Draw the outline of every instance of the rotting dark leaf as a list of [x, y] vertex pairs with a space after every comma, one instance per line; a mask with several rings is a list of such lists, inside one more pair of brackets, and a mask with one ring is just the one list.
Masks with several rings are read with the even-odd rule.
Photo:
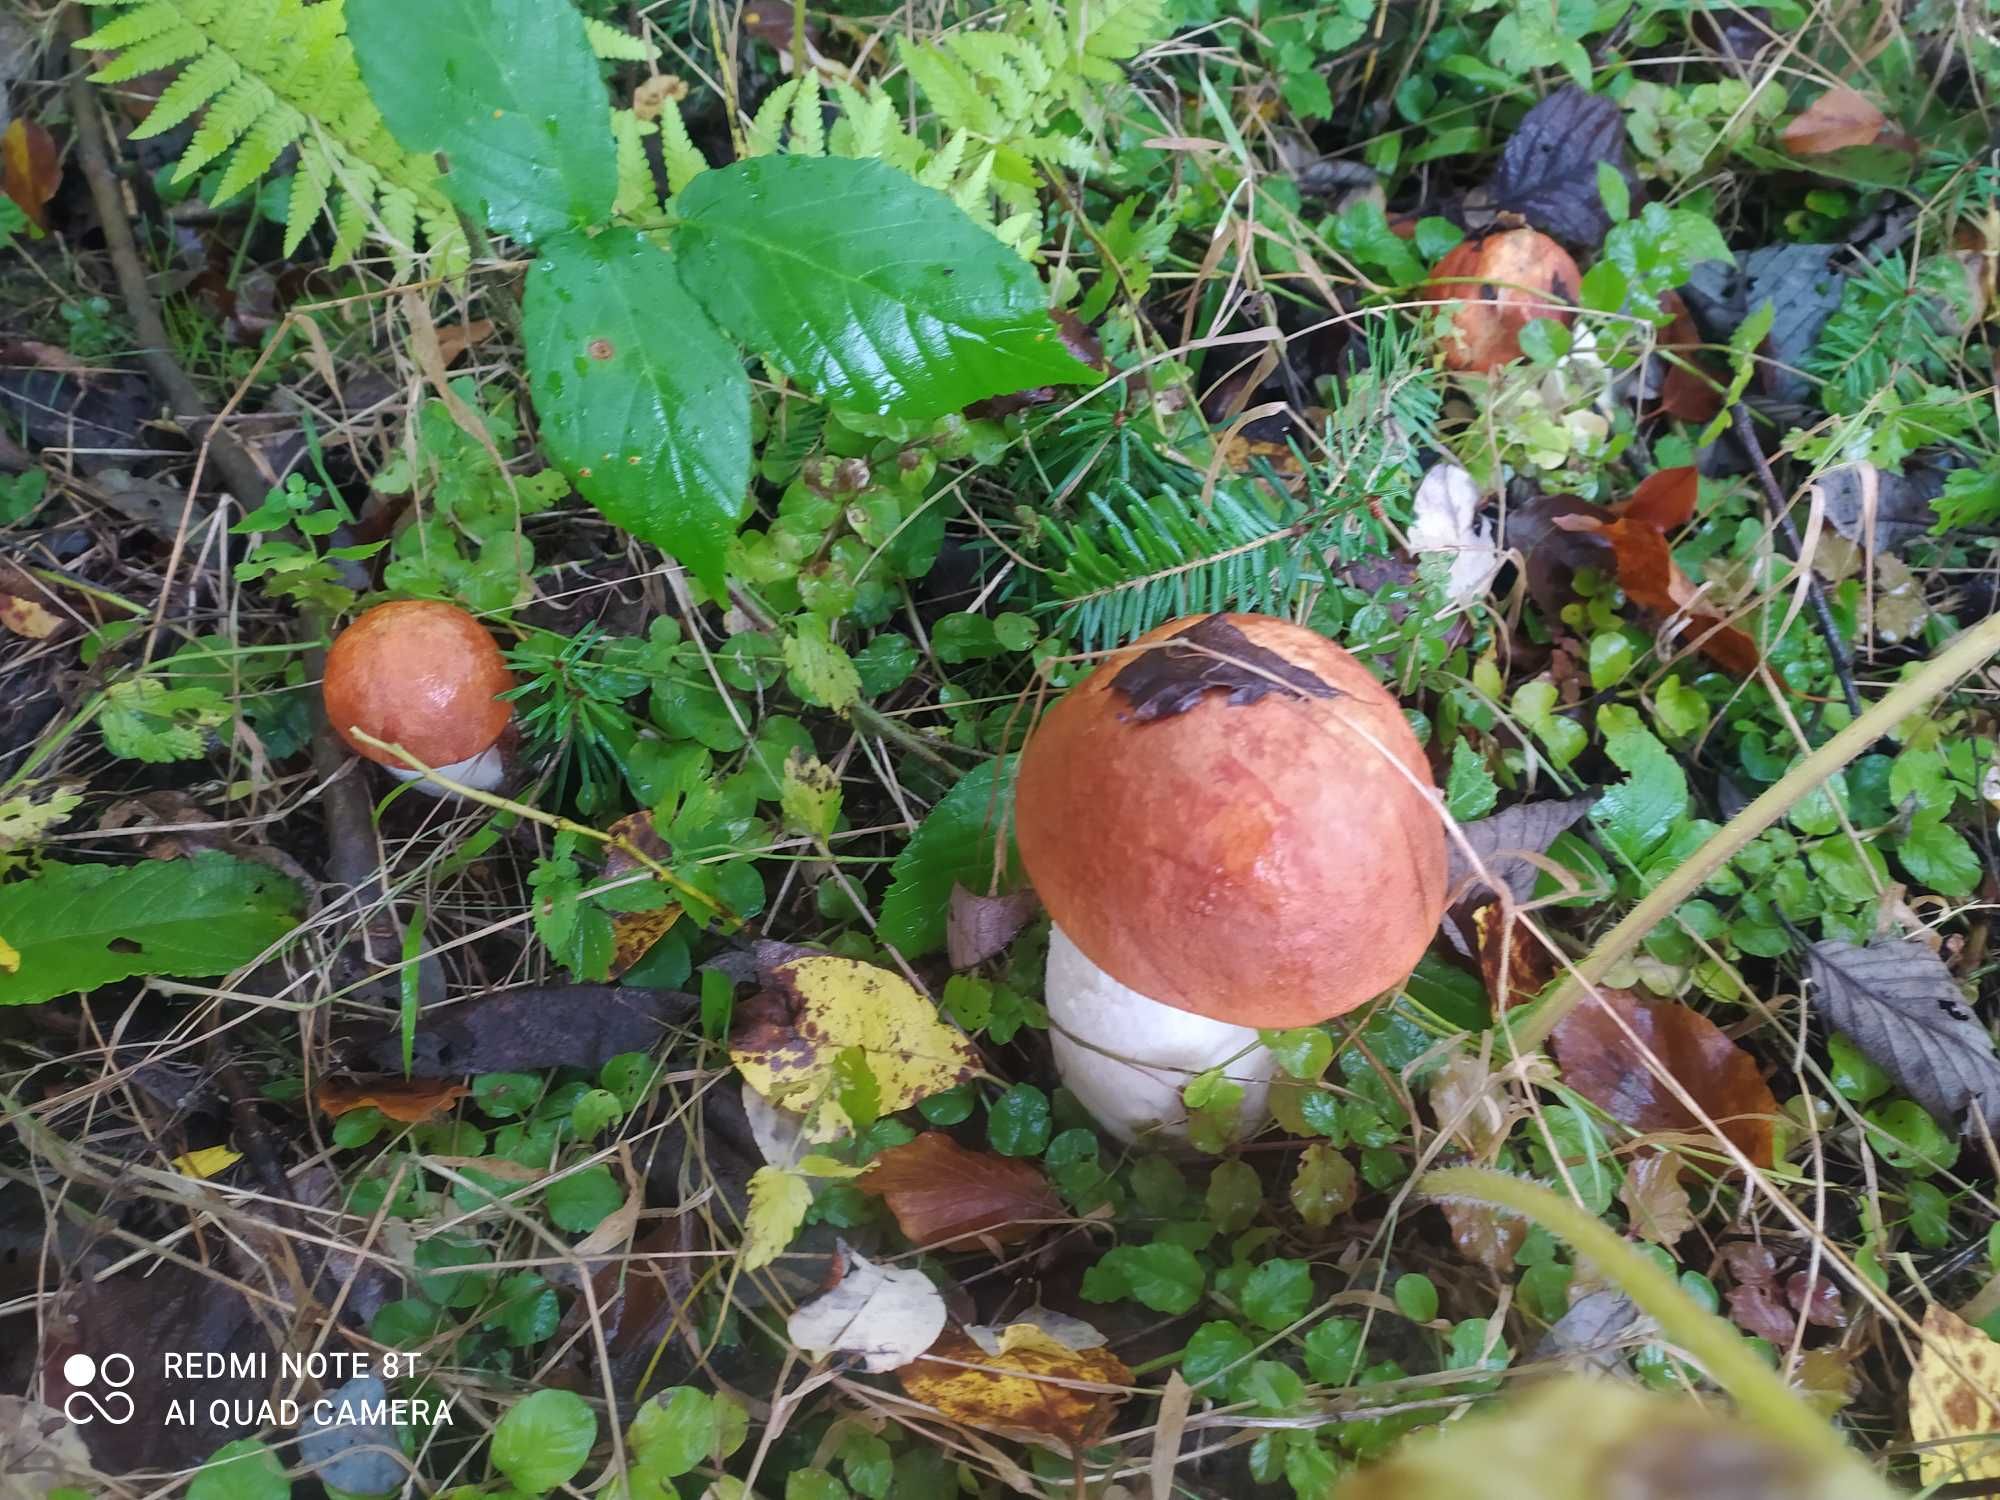
[[954, 882], [952, 887], [947, 925], [947, 951], [953, 969], [966, 970], [1004, 951], [1040, 908], [1034, 891], [1027, 889], [1000, 896], [979, 895]]
[[1921, 942], [1891, 939], [1861, 947], [1832, 939], [1815, 943], [1806, 951], [1814, 1003], [1832, 1026], [1845, 1034], [1864, 1055], [1881, 1067], [1902, 1090], [1946, 1126], [1961, 1122], [1969, 1107], [1977, 1105], [1989, 1126], [2000, 1131], [2000, 1065], [1991, 1036], [1973, 1013], [1956, 981], [1939, 957]]
[[1733, 1288], [1726, 1294], [1730, 1318], [1738, 1327], [1781, 1348], [1788, 1345], [1796, 1334], [1797, 1318], [1782, 1302], [1771, 1283], [1745, 1283]]
[[1116, 674], [1111, 685], [1131, 703], [1130, 717], [1144, 722], [1189, 711], [1209, 690], [1224, 690], [1232, 707], [1253, 703], [1275, 692], [1294, 697], [1333, 698], [1339, 691], [1313, 673], [1256, 644], [1222, 616], [1212, 615], [1171, 637], [1174, 644], [1144, 650]]
[[1550, 1327], [1533, 1353], [1536, 1360], [1562, 1358], [1612, 1375], [1626, 1368], [1620, 1347], [1641, 1317], [1635, 1304], [1621, 1292], [1607, 1288], [1585, 1293]]
[[1702, 1139], [1708, 1130], [1656, 1073], [1646, 1054], [1687, 1093], [1754, 1166], [1771, 1165], [1777, 1102], [1752, 1056], [1701, 1013], [1679, 1003], [1646, 1001], [1626, 991], [1601, 989], [1558, 1024], [1551, 1038], [1565, 1084], [1616, 1120], [1641, 1133], [1676, 1133]]
[[1931, 503], [1943, 492], [1948, 470], [1911, 462], [1901, 474], [1883, 472], [1866, 463], [1847, 464], [1820, 475], [1815, 482], [1822, 494], [1826, 520], [1840, 535], [1861, 546], [1868, 533], [1868, 489], [1873, 486], [1873, 542], [1878, 551], [1893, 552], [1928, 534], [1939, 519]]
[[1602, 517], [1601, 509], [1575, 497], [1555, 493], [1537, 495], [1508, 509], [1504, 542], [1526, 558], [1525, 575], [1531, 598], [1549, 618], [1559, 618], [1562, 609], [1575, 597], [1574, 574], [1585, 567], [1609, 570], [1613, 561], [1608, 542], [1594, 532], [1570, 530], [1559, 524], [1565, 517], [1582, 516]]
[[[1544, 854], [1556, 838], [1579, 821], [1594, 803], [1594, 794], [1517, 804], [1478, 821], [1460, 825], [1465, 841], [1481, 859], [1488, 875], [1518, 903], [1529, 900], [1541, 868], [1523, 854]], [[1455, 891], [1468, 881], [1476, 882], [1466, 894], [1497, 888], [1479, 875], [1454, 838], [1447, 843], [1447, 889]]]
[[[131, 1420], [79, 1423], [96, 1468], [108, 1476], [140, 1469], [182, 1469], [202, 1462], [218, 1445], [249, 1433], [246, 1427], [167, 1423], [169, 1402], [189, 1395], [184, 1382], [168, 1377], [156, 1350], [223, 1350], [244, 1360], [239, 1368], [256, 1372], [270, 1359], [271, 1343], [264, 1326], [224, 1265], [202, 1270], [168, 1261], [94, 1282], [82, 1280], [66, 1290], [44, 1326], [41, 1353], [44, 1401], [60, 1410], [79, 1388], [68, 1381], [64, 1369], [69, 1357], [83, 1352], [100, 1361], [117, 1352], [126, 1352], [133, 1365], [130, 1382], [119, 1393], [130, 1398]], [[269, 1375], [224, 1373], [200, 1384], [201, 1411], [218, 1401], [228, 1409], [269, 1396]], [[106, 1380], [94, 1381], [96, 1396], [107, 1401]]]
[[1506, 144], [1492, 177], [1473, 198], [1483, 198], [1503, 220], [1510, 216], [1573, 247], [1597, 249], [1612, 226], [1600, 192], [1597, 167], [1607, 163], [1622, 175], [1636, 200], [1640, 183], [1626, 160], [1623, 116], [1614, 100], [1568, 85], [1532, 107]]
[[[429, 1078], [563, 1066], [594, 1069], [620, 1053], [652, 1051], [665, 1040], [670, 1029], [688, 1021], [699, 1009], [696, 997], [674, 991], [592, 985], [525, 987], [497, 992], [457, 1005], [425, 1012], [418, 1021], [411, 1076]], [[401, 1073], [401, 1030], [386, 1024], [349, 1044], [349, 1065], [357, 1070]]]
[[1773, 324], [1761, 347], [1754, 388], [1765, 397], [1782, 402], [1802, 402], [1814, 395], [1815, 383], [1801, 371], [1827, 320], [1840, 303], [1845, 277], [1833, 264], [1845, 247], [1822, 244], [1782, 244], [1739, 254], [1736, 267], [1720, 261], [1704, 261], [1695, 267], [1681, 293], [1707, 340], [1722, 343], [1751, 312], [1768, 300], [1773, 306]]
[[941, 1131], [926, 1131], [907, 1143], [879, 1152], [871, 1169], [855, 1181], [860, 1191], [883, 1198], [906, 1237], [919, 1247], [934, 1246], [958, 1250], [977, 1250], [983, 1237], [1005, 1244], [1033, 1238], [1052, 1222], [1066, 1218], [1068, 1213], [1041, 1170], [1028, 1162], [966, 1149]]

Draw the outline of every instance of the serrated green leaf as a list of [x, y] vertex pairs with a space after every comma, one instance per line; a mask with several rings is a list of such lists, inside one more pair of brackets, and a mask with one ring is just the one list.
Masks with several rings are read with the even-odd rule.
[[680, 194], [676, 257], [684, 282], [717, 321], [777, 367], [832, 403], [918, 420], [954, 410], [983, 397], [1052, 383], [1094, 381], [1096, 374], [1068, 353], [1048, 312], [1046, 292], [1034, 271], [945, 197], [879, 161], [770, 156], [703, 173]]
[[532, 242], [566, 229], [603, 223], [610, 215], [617, 190], [616, 151], [608, 129], [610, 101], [578, 11], [562, 0], [440, 0], [419, 7], [402, 0], [346, 0], [347, 30], [364, 80], [389, 129], [405, 150], [445, 152], [451, 169], [441, 183], [460, 208], [498, 230]]
[[634, 231], [616, 228], [593, 239], [571, 234], [550, 242], [529, 275], [522, 322], [531, 386], [545, 444], [587, 500], [626, 530], [673, 553], [717, 596], [723, 592], [725, 550], [747, 510], [751, 454], [749, 384], [736, 351], [720, 336], [684, 290], [667, 256]]
[[209, 976], [224, 973], [252, 960], [292, 928], [300, 897], [295, 884], [264, 866], [207, 851], [187, 860], [150, 862], [133, 866], [51, 865], [31, 879], [0, 886], [0, 934], [20, 955], [15, 969], [0, 969], [0, 1005], [37, 1003], [137, 975]]
[[[1014, 757], [1008, 755], [965, 774], [933, 808], [897, 856], [892, 866], [892, 884], [881, 905], [877, 936], [912, 959], [944, 946], [951, 889], [955, 883], [980, 892], [987, 889], [994, 871], [995, 840], [1001, 830], [1011, 828]], [[1006, 857], [1009, 870], [1018, 867], [1010, 839]]]

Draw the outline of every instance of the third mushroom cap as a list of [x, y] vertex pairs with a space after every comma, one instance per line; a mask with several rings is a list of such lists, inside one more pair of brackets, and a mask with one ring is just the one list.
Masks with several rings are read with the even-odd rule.
[[1058, 1064], [1068, 1085], [1107, 1127], [1129, 1140], [1150, 1128], [1179, 1129], [1185, 1118], [1178, 1091], [1194, 1074], [1216, 1066], [1245, 1086], [1244, 1119], [1258, 1117], [1273, 1063], [1254, 1030], [1312, 1024], [1355, 1007], [1405, 980], [1437, 929], [1447, 894], [1444, 832], [1429, 768], [1396, 700], [1349, 653], [1312, 631], [1265, 615], [1213, 615], [1172, 621], [1117, 654], [1045, 714], [1024, 750], [1016, 794], [1017, 835], [1025, 867], [1054, 922], [1046, 993]]

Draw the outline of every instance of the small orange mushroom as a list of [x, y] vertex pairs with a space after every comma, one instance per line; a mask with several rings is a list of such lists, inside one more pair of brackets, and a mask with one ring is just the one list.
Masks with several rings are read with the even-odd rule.
[[401, 748], [441, 773], [486, 791], [499, 783], [503, 774], [501, 746], [511, 720], [511, 705], [499, 696], [515, 685], [493, 636], [468, 612], [444, 602], [415, 600], [387, 603], [366, 611], [337, 636], [328, 652], [321, 694], [331, 728], [356, 754], [386, 766], [404, 780], [420, 776], [392, 755], [354, 737], [355, 730]]
[[1539, 317], [1569, 325], [1581, 276], [1574, 259], [1553, 238], [1523, 227], [1464, 242], [1446, 254], [1433, 269], [1424, 294], [1429, 301], [1456, 300], [1444, 351], [1447, 367], [1459, 372], [1487, 373], [1521, 356], [1519, 334], [1528, 322]]

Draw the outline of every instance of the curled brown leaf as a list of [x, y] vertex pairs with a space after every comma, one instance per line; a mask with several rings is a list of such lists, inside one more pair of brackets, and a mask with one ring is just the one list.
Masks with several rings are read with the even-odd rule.
[[932, 1131], [878, 1153], [870, 1170], [856, 1181], [857, 1188], [883, 1199], [905, 1235], [916, 1245], [973, 1248], [977, 1237], [988, 1237], [1003, 1244], [1027, 1240], [1052, 1221], [1067, 1217], [1067, 1210], [1040, 1169], [1027, 1162], [964, 1148], [945, 1133]]

